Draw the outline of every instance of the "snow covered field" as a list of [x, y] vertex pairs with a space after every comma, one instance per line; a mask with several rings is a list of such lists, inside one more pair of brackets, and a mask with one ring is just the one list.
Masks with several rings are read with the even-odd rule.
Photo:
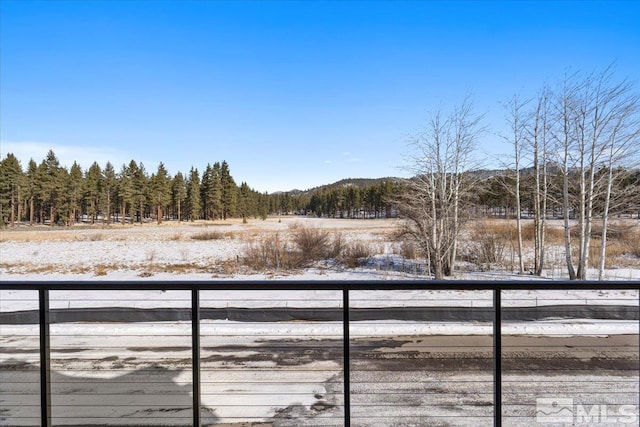
[[[127, 227], [4, 231], [0, 235], [0, 280], [114, 280], [301, 279], [411, 279], [417, 276], [390, 266], [399, 262], [388, 237], [394, 221], [319, 220], [314, 218], [286, 218], [242, 223]], [[188, 291], [101, 291], [51, 291], [50, 302], [52, 311], [77, 310], [86, 320], [51, 324], [52, 413], [55, 425], [189, 425], [191, 421], [191, 334], [189, 321], [91, 322], [91, 310], [118, 307], [143, 310], [158, 308], [189, 309]], [[364, 426], [492, 425], [492, 324], [482, 321], [404, 321], [383, 319], [352, 322], [350, 332], [352, 425]], [[201, 321], [202, 417], [206, 425], [259, 426], [343, 425], [343, 364], [342, 323], [331, 321], [275, 321], [259, 322], [206, 319]], [[508, 321], [503, 324], [503, 388], [505, 425], [534, 426], [537, 397], [571, 398], [583, 405], [607, 405], [610, 415], [629, 403], [638, 415], [638, 319], [574, 318], [558, 316], [530, 321]], [[331, 227], [350, 239], [361, 239], [377, 247], [379, 254], [362, 266], [352, 270], [328, 264], [297, 272], [272, 271], [255, 274], [229, 268], [249, 242], [269, 232], [284, 232], [300, 220], [311, 226]], [[39, 413], [38, 325], [0, 323], [0, 426], [37, 425]], [[353, 309], [382, 308], [448, 309], [462, 313], [492, 307], [491, 293], [482, 291], [391, 290], [350, 292], [350, 305]], [[549, 291], [503, 291], [503, 308], [517, 311], [540, 307], [580, 306], [622, 308], [638, 314], [638, 291], [615, 290], [615, 282], [605, 282], [601, 291], [562, 291], [549, 282]], [[201, 308], [293, 309], [342, 308], [342, 295], [337, 291], [201, 291]], [[4, 290], [0, 290], [0, 315], [37, 309], [36, 291]], [[640, 267], [608, 271], [608, 279], [639, 279]], [[459, 278], [531, 279], [502, 273], [467, 273]], [[220, 231], [224, 238], [204, 241], [191, 239], [193, 235], [212, 230]], [[625, 418], [610, 418], [610, 422], [591, 425], [621, 425]]]
[[[285, 278], [310, 280], [318, 279], [398, 279], [415, 277], [416, 261], [402, 260], [398, 243], [392, 238], [400, 220], [345, 220], [294, 216], [250, 221], [246, 225], [237, 220], [188, 223], [166, 223], [160, 226], [148, 224], [142, 225], [80, 226], [72, 228], [29, 227], [25, 226], [0, 231], [0, 274], [3, 279], [34, 280], [45, 278], [49, 280], [204, 280], [214, 278], [234, 279]], [[345, 241], [360, 241], [371, 247], [374, 253], [361, 267], [350, 269], [327, 263], [301, 271], [279, 271], [253, 272], [238, 266], [238, 260], [247, 246], [265, 236], [277, 233], [284, 237], [293, 229], [300, 226], [325, 229], [342, 235]], [[640, 259], [627, 259], [624, 266], [606, 271], [607, 280], [640, 280]], [[517, 280], [523, 278], [503, 271], [483, 272], [464, 265], [457, 278], [506, 279]], [[565, 278], [561, 261], [555, 262], [545, 273], [546, 278]], [[549, 258], [561, 260], [564, 256], [558, 248], [550, 248]], [[209, 240], [196, 240], [197, 236], [204, 233], [215, 233], [217, 238]], [[594, 271], [590, 277], [597, 277]]]

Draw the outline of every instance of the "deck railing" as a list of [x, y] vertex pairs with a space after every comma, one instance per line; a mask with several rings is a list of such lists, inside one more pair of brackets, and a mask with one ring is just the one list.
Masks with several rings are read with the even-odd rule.
[[[501, 426], [503, 418], [503, 322], [517, 319], [526, 309], [521, 307], [503, 307], [502, 298], [506, 291], [582, 291], [613, 290], [640, 291], [640, 283], [636, 280], [608, 282], [584, 281], [498, 281], [476, 280], [471, 281], [395, 280], [391, 281], [369, 280], [312, 281], [284, 280], [231, 281], [225, 280], [199, 281], [164, 281], [143, 280], [139, 281], [0, 281], [0, 291], [21, 290], [37, 291], [39, 303], [37, 321], [39, 326], [40, 386], [40, 424], [45, 427], [52, 426], [51, 338], [50, 329], [53, 322], [64, 322], [65, 309], [50, 309], [49, 293], [59, 291], [108, 291], [116, 294], [122, 291], [190, 291], [190, 317], [191, 322], [192, 396], [193, 426], [201, 426], [201, 326], [202, 310], [200, 293], [204, 291], [247, 291], [256, 292], [279, 291], [334, 291], [342, 296], [340, 307], [317, 308], [313, 314], [326, 321], [341, 321], [343, 401], [344, 411], [343, 425], [351, 426], [351, 328], [355, 322], [365, 320], [369, 314], [360, 307], [351, 307], [350, 297], [354, 292], [367, 291], [427, 290], [432, 291], [485, 291], [492, 296], [492, 306], [478, 307], [475, 314], [482, 321], [488, 321], [492, 324], [493, 398], [493, 426]], [[637, 300], [623, 304], [623, 319], [640, 322], [638, 311], [640, 304], [640, 292]], [[620, 305], [603, 304], [598, 306], [602, 313], [617, 311], [616, 316], [620, 316]], [[406, 312], [408, 316], [426, 316], [426, 308], [418, 306]], [[24, 322], [31, 323], [26, 312]], [[545, 307], [536, 307], [544, 311]]]

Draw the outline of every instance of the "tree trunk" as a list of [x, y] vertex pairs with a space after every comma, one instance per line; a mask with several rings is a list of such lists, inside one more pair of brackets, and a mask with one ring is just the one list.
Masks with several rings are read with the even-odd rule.
[[106, 218], [105, 220], [106, 224], [111, 224], [111, 203], [110, 194], [107, 194], [106, 209]]
[[568, 170], [565, 170], [563, 180], [564, 178], [563, 191], [563, 205], [564, 227], [565, 255], [569, 277], [570, 280], [576, 280], [576, 275], [572, 260], [571, 247], [570, 229], [569, 218], [569, 213]]
[[11, 227], [15, 227], [15, 198], [13, 190], [11, 193], [11, 206], [10, 219]]
[[[540, 218], [539, 226], [539, 230], [537, 231], [539, 242], [539, 265], [537, 266], [535, 274], [538, 276], [542, 276], [542, 271], [544, 267], [545, 258], [546, 232], [546, 218], [548, 194], [547, 185], [547, 167], [545, 162], [543, 169], [543, 177], [542, 200], [542, 204], [541, 208], [542, 214]], [[546, 153], [544, 157], [546, 158]]]
[[34, 218], [35, 214], [34, 209], [35, 208], [34, 204], [34, 197], [31, 197], [29, 203], [30, 203], [29, 214], [30, 220], [29, 218], [30, 226], [33, 226], [34, 222]]

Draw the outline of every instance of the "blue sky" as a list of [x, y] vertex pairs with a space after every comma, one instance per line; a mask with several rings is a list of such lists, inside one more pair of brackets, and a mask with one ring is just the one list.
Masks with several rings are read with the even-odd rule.
[[262, 191], [304, 189], [351, 177], [402, 176], [410, 137], [424, 128], [431, 111], [458, 103], [471, 92], [478, 112], [486, 113], [486, 125], [492, 130], [480, 142], [490, 164], [510, 149], [495, 135], [505, 128], [501, 103], [517, 92], [523, 97], [534, 95], [544, 82], [559, 79], [568, 70], [598, 71], [615, 61], [616, 76], [638, 80], [640, 70], [640, 1], [405, 2], [314, 2], [115, 1], [26, 1], [0, 0], [0, 154], [14, 152], [25, 166], [31, 156], [39, 163], [51, 147], [66, 166], [76, 160], [86, 169], [94, 159], [103, 165], [109, 160], [117, 167], [133, 158], [153, 171], [161, 160], [172, 174], [195, 167], [202, 171], [208, 162], [227, 160], [234, 178]]

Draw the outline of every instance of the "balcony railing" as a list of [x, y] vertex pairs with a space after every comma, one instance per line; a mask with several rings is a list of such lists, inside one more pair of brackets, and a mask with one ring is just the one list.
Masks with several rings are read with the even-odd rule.
[[[594, 421], [637, 422], [640, 403], [639, 328], [640, 282], [514, 281], [378, 281], [365, 280], [349, 281], [146, 281], [110, 282], [0, 281], [0, 425], [215, 425], [220, 422], [262, 421], [268, 412], [283, 425], [431, 425], [445, 422], [463, 425], [530, 425], [534, 422], [577, 416]], [[91, 414], [91, 407], [113, 405], [113, 417]], [[292, 392], [289, 404], [282, 404], [283, 387]], [[167, 379], [172, 390], [157, 385]], [[170, 367], [162, 365], [170, 352]], [[38, 396], [38, 401], [29, 400], [30, 393]]]

